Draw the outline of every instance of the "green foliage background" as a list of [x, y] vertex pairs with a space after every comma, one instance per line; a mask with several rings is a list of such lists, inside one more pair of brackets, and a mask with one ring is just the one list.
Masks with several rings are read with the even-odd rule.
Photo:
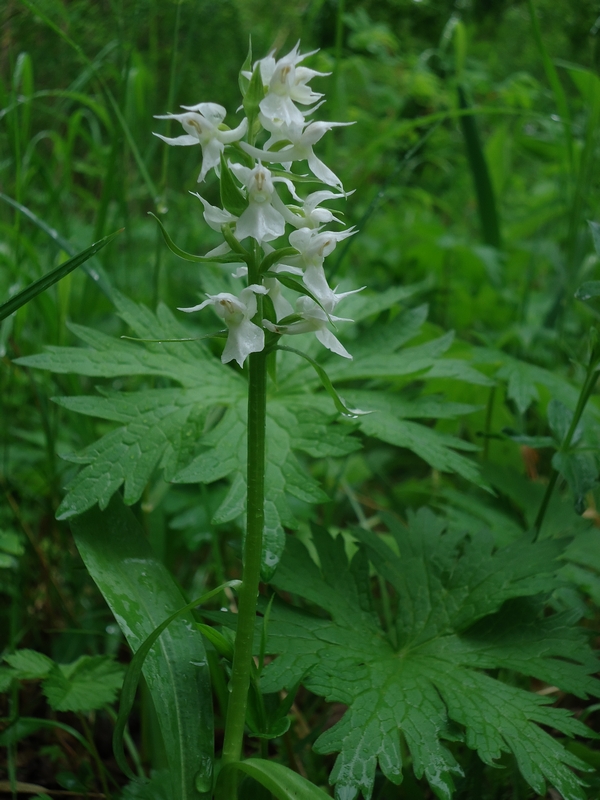
[[[346, 289], [369, 285], [362, 314], [359, 299], [344, 341], [356, 357], [353, 366], [330, 364], [332, 378], [349, 404], [379, 403], [376, 414], [327, 438], [317, 429], [335, 414], [324, 392], [311, 399], [318, 412], [311, 435], [301, 436], [295, 464], [309, 476], [273, 515], [278, 532], [296, 525], [298, 539], [310, 542], [309, 523], [315, 520], [336, 532], [356, 523], [376, 529], [385, 510], [405, 519], [410, 510], [430, 504], [456, 529], [489, 530], [496, 545], [505, 545], [533, 524], [552, 469], [552, 456], [583, 381], [589, 327], [598, 323], [598, 305], [573, 298], [579, 284], [598, 278], [599, 260], [586, 220], [600, 220], [598, 166], [600, 8], [595, 0], [535, 2], [541, 33], [562, 97], [535, 41], [527, 2], [423, 0], [277, 2], [212, 0], [116, 2], [8, 0], [0, 12], [0, 301], [21, 289], [72, 255], [117, 229], [126, 230], [88, 264], [100, 280], [79, 269], [0, 324], [0, 483], [6, 501], [0, 507], [0, 589], [10, 601], [0, 612], [1, 645], [45, 653], [65, 668], [82, 657], [127, 656], [122, 637], [83, 567], [66, 523], [55, 517], [70, 483], [82, 511], [103, 494], [76, 474], [97, 440], [111, 443], [130, 410], [120, 408], [124, 391], [143, 399], [174, 391], [177, 380], [156, 362], [119, 369], [101, 354], [98, 370], [89, 365], [110, 339], [131, 355], [141, 349], [114, 337], [160, 323], [196, 337], [214, 330], [210, 316], [172, 322], [174, 309], [227, 286], [222, 270], [185, 264], [168, 251], [148, 211], [159, 213], [181, 248], [202, 254], [217, 242], [187, 190], [195, 191], [200, 155], [194, 148], [164, 148], [151, 131], [168, 132], [151, 118], [203, 100], [223, 103], [232, 116], [239, 102], [236, 77], [251, 38], [256, 58], [277, 46], [285, 53], [300, 39], [304, 50], [320, 48], [312, 64], [331, 74], [323, 118], [356, 121], [355, 126], [334, 130], [322, 149], [351, 194], [342, 211], [361, 232], [331, 257], [329, 267]], [[206, 466], [206, 452], [186, 451], [187, 463], [150, 461], [128, 478], [136, 490], [124, 490], [158, 558], [167, 565], [189, 600], [239, 569], [239, 504], [218, 515], [231, 498], [230, 476], [240, 472], [234, 452], [229, 469]], [[547, 515], [544, 536], [574, 536], [549, 606], [595, 632], [600, 591], [597, 468], [600, 405], [594, 394], [584, 417], [576, 467], [565, 469]], [[88, 750], [57, 750], [51, 730], [30, 730], [44, 774], [63, 774], [61, 786], [99, 787]], [[501, 775], [472, 755], [457, 797], [533, 797], [507, 755]], [[20, 695], [13, 686], [4, 697], [2, 717], [45, 715], [43, 693], [29, 676]], [[315, 736], [295, 730], [293, 747], [314, 780], [324, 785], [333, 761], [306, 751]], [[139, 713], [144, 758], [159, 769], [163, 754], [147, 695]], [[378, 797], [428, 798], [426, 785], [409, 776], [398, 790], [377, 775]], [[325, 704], [309, 693], [300, 697], [300, 713], [316, 731], [332, 720]], [[169, 481], [195, 457], [207, 482], [199, 487]], [[478, 140], [495, 206], [481, 204], [481, 161], [472, 158]], [[71, 373], [75, 350], [39, 355], [44, 347], [76, 347], [79, 335], [91, 346]], [[222, 379], [231, 396], [214, 400], [235, 413], [239, 374]], [[594, 713], [568, 696], [561, 701], [597, 728]], [[287, 394], [308, 383], [307, 372], [289, 370]], [[102, 739], [103, 711], [94, 721], [102, 758], [110, 763], [110, 749]], [[597, 768], [599, 758], [588, 740], [576, 754]], [[398, 360], [377, 369], [372, 353], [394, 351]], [[498, 250], [488, 240], [492, 213], [502, 242]], [[14, 766], [17, 743], [7, 742], [6, 776]], [[459, 85], [474, 116], [459, 117]], [[215, 679], [218, 727], [225, 687]], [[379, 587], [374, 601], [385, 614], [385, 587]], [[207, 422], [201, 415], [184, 421], [191, 431]], [[186, 346], [172, 345], [173, 360], [183, 362]], [[216, 203], [218, 183], [212, 180], [205, 197]], [[426, 357], [412, 372], [399, 363]], [[588, 798], [598, 791], [598, 779], [591, 776]], [[219, 344], [198, 347], [207, 359]], [[63, 716], [62, 723], [78, 726], [77, 716]], [[179, 425], [168, 436], [183, 436], [187, 429]], [[293, 441], [280, 460], [293, 459]]]

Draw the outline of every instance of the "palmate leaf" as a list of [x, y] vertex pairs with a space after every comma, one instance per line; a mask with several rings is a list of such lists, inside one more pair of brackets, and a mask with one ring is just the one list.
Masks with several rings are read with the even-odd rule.
[[[122, 485], [126, 504], [136, 503], [155, 470], [162, 469], [166, 480], [180, 482], [231, 480], [231, 488], [213, 520], [218, 523], [234, 519], [244, 513], [246, 444], [244, 439], [246, 382], [242, 374], [219, 363], [203, 340], [190, 340], [189, 332], [166, 307], [160, 306], [156, 314], [115, 292], [113, 298], [119, 314], [143, 343], [119, 339], [75, 324], [71, 328], [87, 347], [49, 347], [45, 353], [18, 359], [18, 363], [62, 373], [75, 373], [91, 377], [147, 376], [168, 381], [171, 385], [128, 393], [100, 390], [102, 395], [56, 399], [64, 408], [121, 424], [96, 442], [65, 458], [83, 467], [71, 482], [57, 513], [61, 520], [79, 515], [98, 502], [102, 510]], [[442, 402], [440, 398], [403, 397], [403, 386], [416, 380], [444, 377], [487, 385], [491, 381], [463, 360], [446, 357], [453, 340], [451, 333], [410, 348], [404, 345], [418, 334], [426, 316], [426, 306], [399, 313], [391, 322], [378, 319], [356, 343], [354, 361], [349, 364], [320, 350], [316, 355], [337, 383], [376, 379], [387, 383], [390, 391], [364, 392], [353, 406], [376, 412], [356, 421], [364, 433], [396, 446], [410, 449], [433, 467], [481, 483], [476, 464], [462, 452], [476, 449], [470, 444], [430, 426], [432, 419], [453, 417], [473, 411], [476, 407]], [[296, 357], [283, 352], [276, 385], [270, 387], [266, 520], [264, 566], [274, 565], [283, 546], [283, 527], [295, 524], [285, 495], [313, 504], [326, 498], [292, 453], [295, 449], [315, 457], [344, 456], [359, 446], [348, 434], [354, 429], [349, 423], [331, 425], [335, 410], [310, 366], [304, 370]], [[351, 297], [357, 319], [372, 319], [415, 291], [409, 287], [374, 295]], [[309, 344], [321, 347], [311, 336]], [[416, 420], [427, 418], [427, 426]]]
[[[115, 492], [123, 485], [126, 505], [136, 503], [157, 466], [163, 469], [165, 479], [177, 482], [210, 482], [230, 477], [231, 488], [213, 520], [219, 524], [239, 517], [245, 510], [246, 430], [246, 382], [242, 376], [218, 362], [202, 341], [171, 342], [167, 340], [187, 337], [188, 332], [163, 305], [155, 315], [119, 294], [114, 298], [120, 315], [139, 337], [166, 340], [141, 344], [125, 341], [79, 326], [71, 326], [74, 332], [89, 348], [49, 348], [46, 353], [20, 359], [19, 363], [63, 373], [77, 373], [93, 377], [140, 375], [168, 378], [181, 386], [130, 392], [103, 391], [101, 396], [54, 398], [57, 403], [70, 410], [122, 424], [82, 451], [66, 456], [67, 460], [84, 466], [67, 487], [67, 493], [57, 512], [58, 519], [71, 518], [91, 508], [97, 501], [104, 510]], [[268, 461], [264, 566], [273, 568], [284, 546], [283, 526], [296, 527], [294, 517], [285, 498], [287, 493], [307, 503], [322, 502], [328, 498], [295, 458], [293, 449], [317, 457], [346, 455], [361, 446], [349, 436], [352, 426], [331, 425], [334, 409], [287, 409], [285, 402], [274, 399], [268, 403]]]
[[[272, 400], [268, 405], [267, 427], [265, 521], [263, 536], [263, 573], [275, 567], [282, 553], [285, 540], [283, 526], [297, 527], [286, 497], [287, 493], [307, 503], [319, 503], [329, 499], [318, 484], [300, 465], [292, 450], [299, 450], [316, 457], [345, 455], [360, 447], [359, 443], [327, 423], [331, 416], [314, 412], [309, 416], [301, 411], [295, 414], [280, 401]], [[229, 409], [221, 421], [202, 441], [208, 448], [173, 478], [174, 482], [190, 483], [197, 482], [209, 483], [227, 475], [233, 478], [230, 490], [214, 516], [214, 522], [223, 523], [236, 518], [245, 512], [246, 492], [245, 463], [247, 446], [246, 431], [247, 410], [245, 400]]]
[[[268, 693], [292, 687], [300, 678], [312, 692], [349, 706], [342, 720], [319, 737], [314, 746], [319, 753], [339, 752], [331, 778], [340, 800], [371, 796], [377, 766], [396, 785], [402, 781], [401, 735], [406, 743], [417, 778], [424, 775], [438, 798], [452, 797], [453, 777], [463, 773], [446, 741], [464, 740], [486, 764], [494, 764], [503, 752], [512, 752], [525, 779], [542, 796], [548, 780], [566, 800], [585, 800], [582, 782], [570, 768], [585, 770], [586, 765], [543, 730], [540, 725], [571, 735], [590, 735], [590, 731], [566, 711], [549, 707], [549, 699], [491, 677], [482, 670], [504, 668], [537, 678], [582, 696], [600, 691], [600, 683], [590, 676], [599, 666], [570, 615], [543, 616], [539, 595], [553, 589], [563, 544], [553, 539], [536, 543], [525, 537], [495, 551], [490, 536], [480, 534], [471, 540], [460, 534], [445, 531], [444, 523], [424, 509], [413, 518], [408, 529], [388, 519], [396, 550], [368, 531], [355, 531], [361, 545], [349, 564], [341, 536], [334, 540], [325, 530], [315, 529], [314, 540], [321, 567], [312, 560], [303, 544], [290, 537], [272, 583], [281, 590], [303, 598], [327, 612], [327, 619], [278, 601], [273, 604], [269, 621], [267, 651], [278, 656], [263, 672], [262, 689]], [[369, 588], [369, 560], [395, 592], [398, 608], [393, 632], [385, 633], [373, 611]]]

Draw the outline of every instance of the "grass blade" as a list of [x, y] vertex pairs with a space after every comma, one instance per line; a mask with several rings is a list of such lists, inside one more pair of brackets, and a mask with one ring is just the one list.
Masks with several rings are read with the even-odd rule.
[[323, 790], [311, 783], [307, 779], [279, 763], [257, 758], [251, 758], [241, 762], [235, 762], [229, 765], [225, 769], [236, 769], [245, 773], [264, 786], [279, 800], [324, 800], [328, 797]]
[[[489, 171], [479, 135], [475, 115], [460, 116], [460, 123], [465, 141], [467, 156], [476, 191], [478, 211], [484, 244], [497, 248], [501, 248], [501, 240], [500, 227], [494, 192]], [[458, 85], [458, 92], [459, 106], [461, 110], [467, 110], [471, 107], [463, 87]]]
[[92, 257], [122, 231], [117, 231], [95, 243], [88, 248], [44, 275], [0, 306], [0, 321], [9, 316], [31, 300], [67, 275]]
[[[0, 199], [10, 205], [21, 213], [37, 227], [45, 233], [68, 254], [72, 256], [76, 255], [75, 249], [71, 243], [63, 237], [53, 228], [48, 225], [33, 212], [28, 208], [7, 195], [0, 192]], [[106, 273], [100, 264], [96, 262], [92, 264], [83, 265], [82, 269], [98, 286], [105, 295], [110, 299], [112, 298], [112, 287], [109, 279]]]

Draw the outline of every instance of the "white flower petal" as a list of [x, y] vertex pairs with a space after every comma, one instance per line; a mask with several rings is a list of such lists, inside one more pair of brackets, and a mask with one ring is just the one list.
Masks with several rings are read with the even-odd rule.
[[170, 145], [179, 146], [186, 146], [195, 145], [200, 143], [198, 138], [194, 136], [187, 134], [182, 135], [178, 137], [170, 138], [172, 137], [167, 137], [153, 131], [153, 134], [166, 143]]

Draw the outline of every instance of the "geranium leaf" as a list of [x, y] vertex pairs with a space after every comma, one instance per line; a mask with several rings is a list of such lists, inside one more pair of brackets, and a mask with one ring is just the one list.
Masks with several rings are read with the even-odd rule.
[[[568, 735], [591, 735], [590, 730], [564, 710], [549, 707], [549, 699], [488, 676], [483, 670], [507, 668], [583, 695], [600, 692], [600, 683], [593, 676], [599, 665], [586, 643], [584, 631], [573, 626], [567, 614], [545, 617], [537, 596], [554, 590], [563, 544], [557, 540], [535, 542], [526, 536], [497, 550], [491, 537], [481, 534], [471, 539], [445, 528], [445, 523], [427, 511], [420, 511], [406, 528], [390, 518], [386, 520], [394, 541], [394, 549], [372, 532], [356, 530], [361, 546], [349, 564], [341, 537], [335, 539], [324, 529], [313, 530], [319, 567], [302, 544], [291, 536], [272, 582], [279, 589], [320, 607], [327, 615], [313, 616], [305, 610], [276, 600], [271, 610], [267, 651], [278, 656], [263, 672], [262, 687], [266, 693], [292, 687], [299, 677], [312, 692], [349, 706], [342, 720], [320, 736], [313, 747], [321, 753], [340, 752], [330, 779], [336, 786], [336, 795], [351, 800], [360, 794], [370, 799], [377, 765], [393, 784], [402, 781], [401, 733], [407, 743], [416, 777], [425, 776], [437, 797], [450, 800], [455, 776], [462, 774], [461, 766], [443, 742], [462, 737], [486, 764], [494, 764], [503, 752], [512, 752], [524, 777], [538, 794], [544, 794], [546, 779], [568, 800], [585, 800], [582, 782], [570, 768], [585, 770], [587, 766], [541, 728], [540, 724]], [[373, 611], [374, 601], [370, 596], [368, 560], [392, 588], [398, 603], [394, 627], [385, 631]]]

